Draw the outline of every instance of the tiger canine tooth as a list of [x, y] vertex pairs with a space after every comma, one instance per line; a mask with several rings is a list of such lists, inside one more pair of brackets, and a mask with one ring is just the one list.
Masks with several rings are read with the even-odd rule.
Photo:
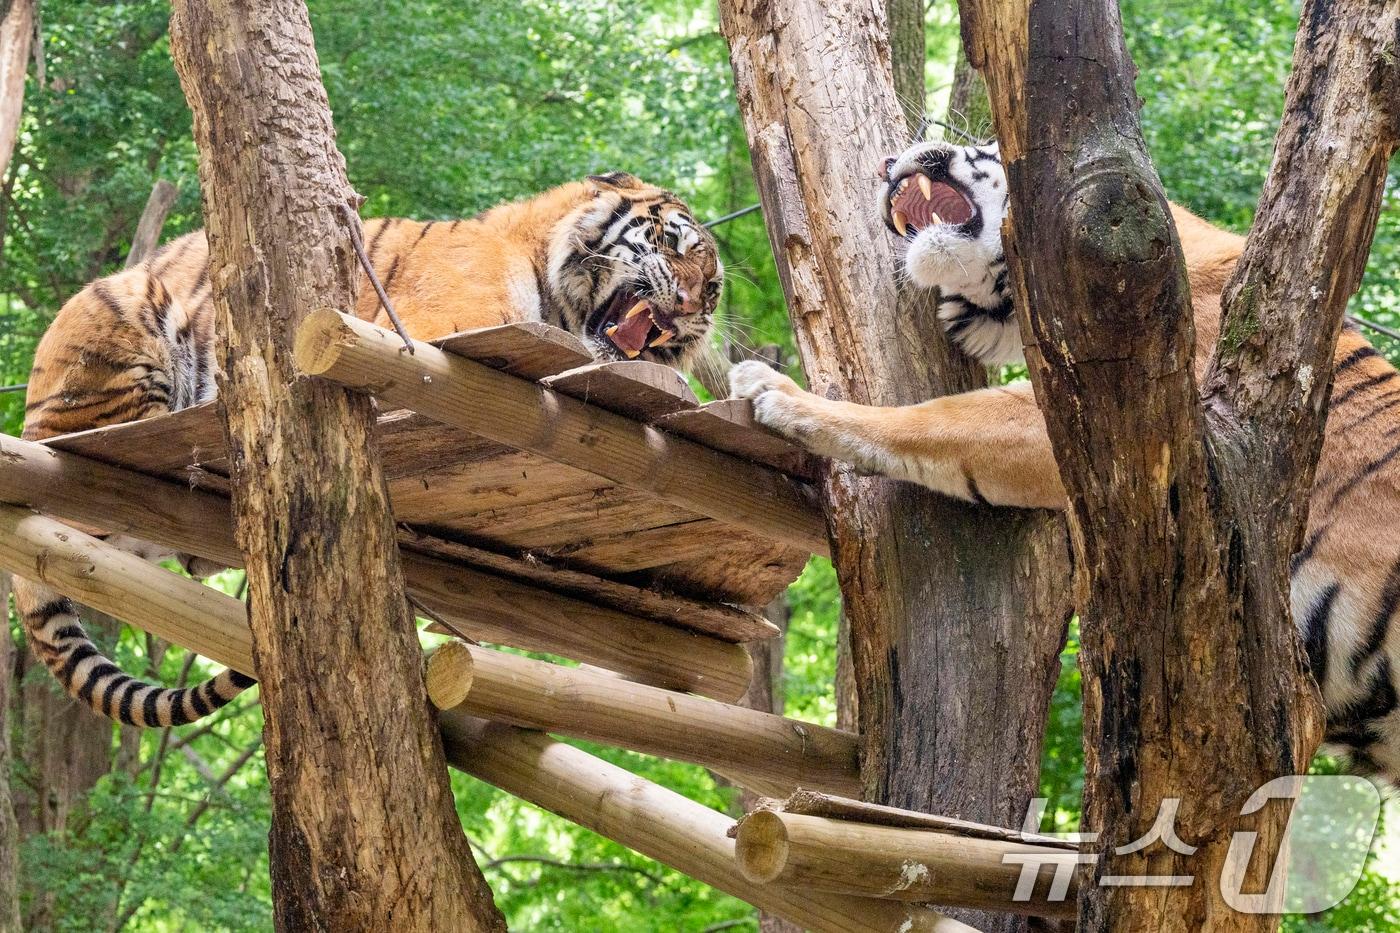
[[648, 301], [644, 299], [637, 302], [627, 313], [624, 319], [630, 319], [641, 313], [647, 309], [649, 305]]
[[927, 176], [920, 174], [917, 179], [919, 187], [926, 201], [932, 201], [932, 182]]
[[935, 212], [931, 212], [931, 225], [936, 225], [943, 224], [944, 222], [940, 215]]
[[604, 334], [611, 338], [618, 328], [618, 324], [612, 324], [605, 328]]
[[659, 347], [670, 341], [675, 336], [675, 332], [669, 330], [664, 332], [648, 345], [651, 348]]
[[903, 212], [897, 211], [892, 212], [892, 220], [900, 236], [906, 235], [907, 231], [907, 217]]
[[638, 356], [640, 352], [640, 349], [624, 348], [623, 351], [628, 359], [632, 359]]

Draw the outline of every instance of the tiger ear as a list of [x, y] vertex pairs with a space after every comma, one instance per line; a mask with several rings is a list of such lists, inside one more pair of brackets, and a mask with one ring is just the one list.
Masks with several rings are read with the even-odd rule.
[[585, 183], [596, 192], [609, 191], [617, 191], [645, 187], [644, 183], [634, 175], [626, 172], [615, 171], [602, 174], [588, 175]]

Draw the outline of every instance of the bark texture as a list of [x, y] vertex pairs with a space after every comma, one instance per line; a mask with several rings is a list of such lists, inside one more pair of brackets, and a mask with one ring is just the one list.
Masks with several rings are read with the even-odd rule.
[[9, 629], [9, 609], [10, 579], [8, 574], [0, 572], [0, 638], [0, 933], [16, 933], [20, 930], [18, 856], [19, 833], [11, 793], [10, 713], [11, 705], [10, 691], [16, 664], [17, 651]]
[[[1046, 514], [982, 509], [940, 498], [917, 487], [855, 476], [836, 468], [824, 481], [836, 565], [850, 622], [867, 792], [873, 801], [1017, 827], [1036, 788], [1046, 708], [1058, 669], [1057, 655], [1067, 617], [1065, 546], [1060, 521]], [[809, 384], [818, 393], [867, 403], [902, 404], [981, 385], [986, 375], [950, 348], [928, 304], [896, 294], [894, 244], [875, 213], [875, 167], [904, 145], [904, 125], [894, 99], [883, 11], [855, 0], [724, 0], [720, 8], [765, 217]], [[983, 915], [969, 921], [983, 930], [1016, 929], [1021, 920]]]
[[[1235, 912], [1224, 901], [1220, 881], [1233, 831], [1244, 828], [1260, 833], [1248, 877], [1260, 881], [1271, 868], [1289, 812], [1285, 806], [1267, 807], [1248, 822], [1238, 817], [1243, 800], [1273, 777], [1304, 771], [1320, 736], [1320, 709], [1288, 611], [1288, 559], [1299, 544], [1331, 381], [1332, 356], [1346, 300], [1358, 284], [1374, 226], [1387, 159], [1395, 147], [1397, 10], [1384, 0], [1312, 1], [1305, 7], [1277, 157], [1227, 309], [1203, 408], [1192, 368], [1194, 326], [1175, 230], [1137, 125], [1137, 99], [1116, 5], [1100, 0], [1078, 4], [1071, 15], [1022, 0], [969, 2], [962, 3], [964, 36], [971, 60], [987, 77], [1011, 193], [1010, 262], [1032, 377], [1070, 499], [1069, 524], [1078, 557], [1085, 693], [1086, 829], [1099, 834], [1095, 882], [1104, 875], [1196, 877], [1189, 887], [1082, 885], [1080, 929], [1129, 930], [1147, 916], [1162, 930], [1265, 930], [1277, 927], [1277, 917]], [[1152, 845], [1127, 855], [1114, 850], [1149, 834], [1164, 799], [1181, 799], [1175, 830], [1194, 856]]]
[[0, 17], [0, 179], [6, 176], [17, 139], [21, 120], [25, 83], [35, 26], [36, 0], [8, 0]]
[[885, 0], [886, 16], [889, 34], [892, 74], [896, 96], [911, 136], [917, 132], [922, 125], [926, 110], [925, 62], [927, 53], [924, 17], [924, 0]]
[[438, 732], [429, 714], [413, 622], [405, 597], [382, 471], [372, 451], [373, 402], [332, 385], [297, 377], [290, 341], [295, 327], [313, 308], [353, 308], [357, 274], [342, 206], [357, 203], [337, 148], [305, 6], [300, 0], [176, 0], [171, 27], [172, 53], [194, 117], [221, 345], [221, 377], [240, 547], [247, 559], [254, 658], [260, 676], [273, 815], [270, 843], [275, 920], [281, 930], [373, 930], [504, 929], [468, 848], [453, 806]]

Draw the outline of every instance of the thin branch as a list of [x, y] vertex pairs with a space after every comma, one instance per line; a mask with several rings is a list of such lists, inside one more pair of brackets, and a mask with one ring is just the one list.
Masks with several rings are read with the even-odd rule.
[[360, 234], [359, 215], [347, 204], [343, 203], [339, 205], [346, 218], [352, 246], [358, 257], [362, 267], [376, 293], [396, 332], [403, 342], [410, 356], [415, 353], [412, 341], [396, 312], [365, 251]]

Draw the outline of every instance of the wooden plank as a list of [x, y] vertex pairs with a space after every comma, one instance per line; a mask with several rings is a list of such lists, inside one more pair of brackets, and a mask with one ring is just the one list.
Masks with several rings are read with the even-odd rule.
[[434, 345], [448, 352], [475, 360], [494, 369], [531, 380], [536, 380], [591, 363], [594, 357], [577, 337], [561, 329], [539, 322], [520, 322], [460, 332], [432, 341]]
[[441, 558], [478, 567], [577, 598], [613, 608], [631, 615], [677, 626], [733, 642], [748, 642], [774, 637], [781, 632], [774, 624], [758, 613], [728, 604], [692, 599], [659, 589], [635, 586], [558, 565], [532, 553], [503, 554], [419, 533], [415, 529], [400, 525], [400, 543]]
[[640, 421], [651, 422], [663, 416], [695, 409], [699, 400], [681, 373], [664, 365], [642, 360], [604, 362], [581, 367], [541, 380], [550, 388], [588, 403], [602, 407]]
[[650, 428], [543, 387], [416, 341], [411, 356], [393, 332], [327, 309], [309, 316], [299, 329], [296, 354], [303, 371], [373, 393], [388, 402], [413, 409], [456, 427], [587, 470], [681, 507], [817, 553], [829, 553], [825, 519], [810, 489], [775, 471]]
[[860, 793], [858, 739], [854, 734], [722, 702], [620, 680], [606, 674], [525, 658], [459, 642], [448, 642], [430, 656], [426, 676], [429, 696], [439, 709], [460, 709], [486, 719], [592, 741], [759, 778], [783, 786], [824, 788], [840, 794]]
[[201, 405], [157, 417], [50, 438], [45, 443], [55, 448], [108, 463], [126, 466], [151, 475], [182, 478], [197, 483], [208, 472], [225, 473], [226, 445], [216, 400]]
[[753, 418], [751, 401], [747, 399], [725, 399], [708, 403], [695, 409], [675, 412], [656, 419], [656, 426], [666, 431], [698, 442], [714, 449], [773, 467], [790, 475], [812, 480], [819, 475], [821, 461], [758, 424]]

